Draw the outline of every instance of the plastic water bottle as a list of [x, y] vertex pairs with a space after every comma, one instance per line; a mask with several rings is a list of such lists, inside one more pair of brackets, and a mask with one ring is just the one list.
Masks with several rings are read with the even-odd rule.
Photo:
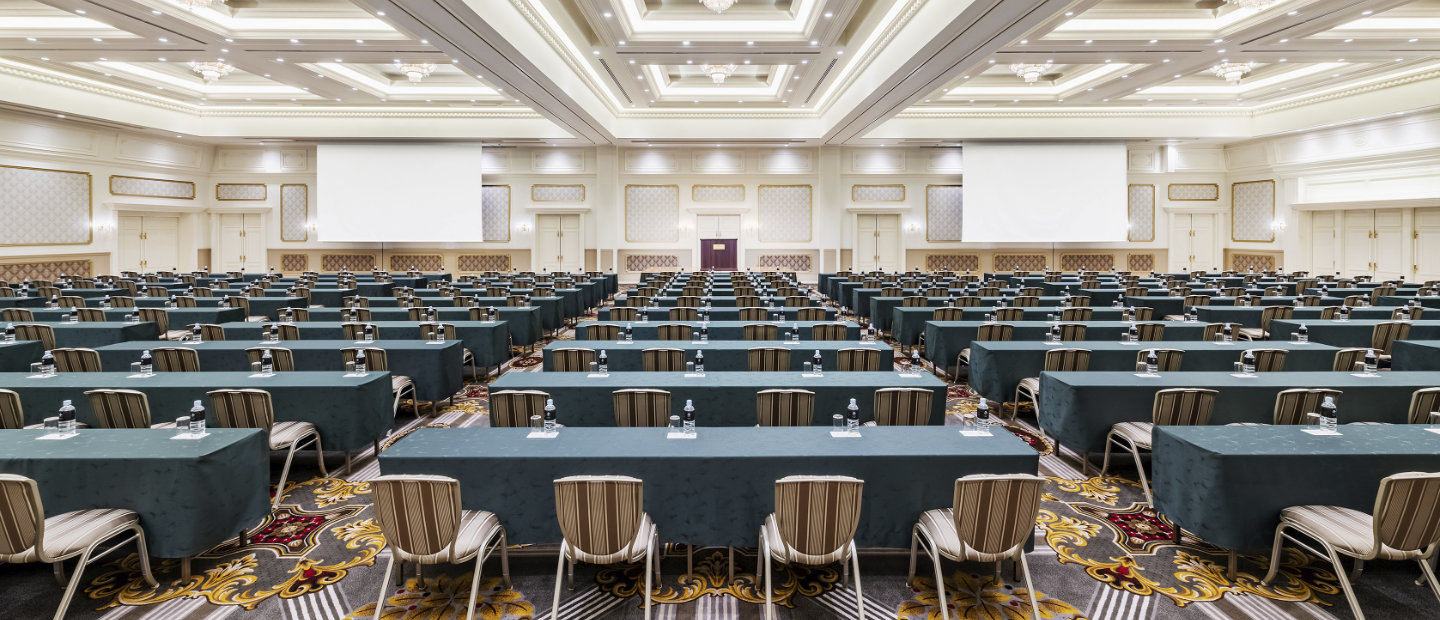
[[553, 399], [548, 399], [544, 408], [543, 421], [544, 432], [548, 434], [556, 432], [557, 420], [556, 408]]
[[1348, 321], [1350, 317], [1350, 308], [1347, 306], [1341, 306], [1338, 313], [1340, 320], [1344, 321]]
[[819, 350], [815, 350], [812, 360], [812, 371], [815, 376], [823, 376], [823, 359]]
[[608, 375], [608, 355], [605, 350], [601, 350], [597, 359], [597, 370], [599, 375]]
[[648, 318], [649, 314], [646, 308], [641, 308], [639, 314], [639, 322], [643, 323], [647, 323], [649, 322]]
[[1326, 396], [1320, 407], [1320, 420], [1322, 429], [1331, 432], [1335, 432], [1338, 424], [1338, 410], [1332, 396]]
[[354, 373], [361, 376], [367, 375], [368, 373], [365, 350], [361, 349], [356, 352], [354, 363]]
[[633, 343], [633, 328], [631, 324], [627, 323], [624, 330], [624, 337], [626, 343]]
[[149, 349], [142, 351], [139, 362], [140, 364], [140, 375], [149, 375], [153, 373], [153, 358]]
[[446, 331], [443, 325], [436, 323], [434, 331], [434, 338], [437, 343], [444, 343], [446, 340]]
[[52, 376], [56, 374], [56, 363], [51, 351], [45, 350], [42, 356], [40, 364], [40, 374], [43, 376]]
[[261, 363], [261, 373], [266, 374], [272, 374], [274, 370], [272, 353], [271, 349], [266, 349], [262, 352]]
[[1055, 342], [1057, 343], [1061, 341], [1061, 337], [1059, 325], [1052, 325], [1047, 335], [1047, 340], [1050, 342]]
[[368, 343], [373, 342], [374, 338], [374, 328], [373, 324], [366, 323], [363, 329], [363, 333], [364, 341]]
[[189, 433], [193, 435], [200, 435], [206, 433], [206, 428], [205, 409], [200, 400], [195, 400], [190, 412]]
[[846, 425], [847, 432], [852, 433], [858, 433], [859, 425], [859, 421], [858, 406], [855, 398], [851, 398], [847, 408]]
[[798, 327], [798, 323], [794, 323], [790, 332], [790, 341], [797, 344], [800, 340], [800, 335]]
[[68, 313], [67, 320], [70, 323], [78, 323], [79, 320], [78, 309], [79, 308], [71, 307]]
[[1158, 373], [1158, 357], [1155, 350], [1152, 349], [1148, 351], [1145, 363], [1146, 365], [1146, 373], [1153, 375]]
[[1300, 343], [1308, 343], [1308, 327], [1303, 323], [1298, 327], [1297, 334], [1297, 341]]
[[1411, 315], [1409, 306], [1401, 306], [1399, 310], [1399, 321], [1410, 321]]
[[1223, 326], [1222, 334], [1223, 342], [1228, 343], [1233, 343], [1233, 334], [1231, 324], [1227, 323]]
[[1364, 358], [1364, 365], [1365, 373], [1370, 374], [1375, 374], [1378, 370], [1378, 358], [1374, 349], [1368, 349]]
[[695, 373], [703, 375], [705, 372], [703, 351], [697, 351], [695, 359]]
[[274, 342], [273, 337], [273, 329], [274, 329], [272, 325], [267, 324], [262, 326], [262, 342]]
[[1192, 306], [1189, 311], [1188, 316], [1188, 322], [1198, 322], [1198, 307]]
[[980, 430], [988, 430], [991, 424], [991, 418], [987, 398], [981, 397], [977, 406], [976, 415], [976, 421]]
[[59, 434], [68, 435], [75, 433], [76, 429], [75, 408], [70, 400], [64, 400], [58, 412], [59, 423], [58, 428]]
[[1255, 374], [1256, 364], [1255, 356], [1252, 351], [1247, 350], [1243, 353], [1241, 366], [1242, 370], [1242, 374], [1248, 375]]
[[14, 343], [16, 339], [16, 330], [12, 323], [7, 323], [4, 329], [4, 343], [9, 344]]
[[702, 325], [700, 329], [700, 343], [708, 343], [708, 325]]
[[695, 425], [695, 410], [692, 400], [687, 399], [683, 410], [682, 425], [683, 433], [688, 436], [696, 433]]

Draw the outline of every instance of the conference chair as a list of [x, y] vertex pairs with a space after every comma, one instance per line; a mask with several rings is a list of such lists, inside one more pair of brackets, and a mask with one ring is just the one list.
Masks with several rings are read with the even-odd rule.
[[644, 620], [650, 620], [652, 609], [651, 580], [660, 578], [658, 530], [643, 509], [643, 481], [634, 477], [585, 475], [564, 477], [554, 481], [556, 513], [562, 535], [552, 606], [551, 620], [559, 620], [561, 576], [569, 563], [569, 582], [573, 588], [573, 569], [576, 562], [604, 565], [620, 563], [644, 563]]
[[701, 297], [683, 296], [676, 297], [676, 307], [683, 308], [698, 308], [703, 305]]
[[151, 350], [154, 361], [154, 367], [157, 372], [201, 372], [198, 350], [189, 348], [177, 347], [156, 347]]
[[1255, 358], [1255, 368], [1256, 372], [1278, 372], [1283, 370], [1284, 364], [1288, 351], [1284, 349], [1267, 349], [1258, 348], [1240, 352], [1237, 361], [1243, 361], [1246, 352], [1250, 353]]
[[778, 329], [776, 325], [772, 323], [753, 323], [742, 326], [742, 336], [743, 340], [776, 340], [778, 337]]
[[1396, 286], [1389, 284], [1383, 284], [1380, 286], [1374, 287], [1371, 291], [1368, 301], [1372, 306], [1376, 305], [1380, 305], [1381, 298], [1387, 296], [1394, 296], [1397, 290]]
[[822, 566], [838, 562], [842, 564], [842, 586], [847, 585], [851, 564], [854, 568], [858, 615], [859, 620], [865, 619], [865, 604], [861, 588], [858, 558], [854, 537], [861, 516], [863, 480], [846, 476], [786, 476], [775, 482], [775, 511], [766, 517], [759, 534], [759, 556], [757, 564], [757, 578], [763, 573], [765, 581], [765, 619], [775, 618], [772, 596], [772, 561], [785, 565]]
[[647, 348], [642, 351], [642, 367], [644, 371], [661, 372], [680, 372], [686, 369], [685, 351], [681, 349], [669, 348]]
[[1082, 323], [1059, 323], [1058, 328], [1061, 341], [1081, 341], [1085, 340], [1087, 326]]
[[50, 350], [56, 362], [57, 372], [102, 372], [102, 366], [99, 352], [93, 349], [85, 348], [57, 348]]
[[1376, 350], [1381, 367], [1389, 367], [1391, 360], [1391, 350], [1395, 341], [1407, 339], [1411, 326], [1409, 322], [1387, 321], [1376, 324], [1372, 330], [1371, 348]]
[[807, 307], [809, 306], [796, 309], [796, 321], [811, 321], [813, 322], [824, 321], [828, 319], [826, 309], [819, 307]]
[[1350, 295], [1343, 298], [1342, 303], [1343, 306], [1352, 307], [1360, 307], [1363, 302], [1368, 302], [1369, 298], [1365, 295], [1355, 294], [1357, 295]]
[[607, 341], [616, 342], [620, 340], [621, 336], [621, 329], [619, 325], [611, 324], [589, 324], [586, 329], [586, 340], [595, 341]]
[[1232, 297], [1244, 297], [1247, 293], [1245, 287], [1226, 287], [1221, 290], [1221, 296]]
[[1338, 390], [1319, 388], [1294, 388], [1283, 390], [1277, 394], [1273, 410], [1272, 421], [1273, 425], [1302, 425], [1307, 424], [1307, 414], [1320, 411], [1319, 407], [1326, 397], [1331, 397], [1338, 403], [1343, 392]]
[[1343, 348], [1337, 351], [1335, 355], [1332, 367], [1332, 371], [1354, 372], [1362, 365], [1366, 354], [1370, 349], [1366, 347], [1353, 347], [1351, 348]]
[[1238, 333], [1241, 327], [1238, 323], [1207, 323], [1203, 328], [1201, 340], [1206, 341], [1217, 341], [1222, 340], [1225, 327], [1229, 326], [1232, 336]]
[[631, 307], [618, 306], [610, 308], [610, 312], [609, 316], [611, 321], [618, 321], [633, 322], [639, 320], [639, 313], [643, 310]]
[[653, 389], [623, 389], [612, 392], [612, 405], [617, 427], [668, 427], [671, 403], [671, 393], [665, 390]]
[[113, 429], [129, 429], [174, 428], [174, 422], [154, 424], [147, 397], [144, 392], [126, 389], [96, 389], [84, 392], [97, 422], [96, 428]]
[[150, 322], [155, 324], [158, 334], [158, 338], [162, 340], [175, 340], [182, 337], [187, 333], [183, 330], [171, 331], [168, 311], [162, 308], [152, 308], [143, 307], [135, 309], [141, 322]]
[[199, 327], [202, 341], [225, 341], [226, 337], [224, 329], [221, 325], [215, 324], [205, 324], [195, 324], [191, 326], [190, 334], [193, 337], [195, 327]]
[[1135, 286], [1130, 286], [1125, 289], [1125, 296], [1130, 297], [1141, 297], [1148, 296], [1149, 290], [1147, 287]]
[[1153, 507], [1153, 495], [1140, 456], [1140, 450], [1151, 450], [1154, 426], [1202, 426], [1208, 424], [1213, 411], [1214, 400], [1218, 392], [1212, 389], [1173, 388], [1156, 391], [1152, 410], [1152, 422], [1122, 422], [1114, 425], [1107, 435], [1105, 455], [1100, 474], [1103, 478], [1107, 474], [1112, 447], [1117, 446], [1130, 452], [1134, 460], [1146, 498], [1146, 504]]
[[589, 372], [590, 363], [595, 361], [596, 354], [593, 349], [581, 348], [557, 348], [552, 351], [552, 362], [555, 372]]
[[814, 393], [808, 390], [794, 389], [771, 389], [757, 392], [757, 425], [763, 427], [786, 426], [809, 426], [813, 425], [814, 405]]
[[963, 315], [963, 309], [956, 307], [944, 307], [933, 310], [931, 320], [936, 321], [960, 321], [964, 320]]
[[699, 317], [697, 307], [680, 307], [670, 308], [667, 313], [669, 321], [697, 321]]
[[52, 325], [40, 323], [22, 323], [14, 325], [17, 340], [24, 341], [40, 341], [43, 350], [52, 350], [56, 348], [55, 330]]
[[957, 297], [954, 301], [955, 307], [963, 308], [966, 307], [980, 307], [983, 301], [977, 296], [967, 295], [965, 296]]
[[[986, 323], [979, 326], [974, 341], [1009, 341], [1013, 339], [1014, 326], [1007, 323]], [[956, 377], [958, 381], [960, 368], [969, 366], [971, 354], [971, 347], [966, 347], [960, 351], [957, 357]]]
[[[284, 341], [301, 340], [301, 334], [299, 325], [292, 323], [267, 323], [262, 325], [262, 332], [267, 328], [277, 335], [279, 340]], [[356, 334], [352, 337], [346, 334], [346, 326], [352, 324], [342, 324], [342, 338], [353, 340], [359, 340], [363, 338], [363, 326], [356, 322]], [[375, 338], [379, 338], [378, 330], [375, 334]]]
[[107, 322], [108, 318], [103, 309], [95, 308], [77, 308], [76, 311], [78, 321], [83, 323], [94, 322]]
[[759, 308], [763, 306], [763, 303], [759, 296], [754, 295], [752, 289], [751, 294], [741, 294], [738, 290], [736, 293], [736, 306], [740, 308]]
[[883, 426], [924, 426], [930, 423], [934, 391], [923, 388], [882, 388], [875, 390], [873, 397], [874, 421], [866, 425]]
[[1025, 320], [1024, 316], [1025, 310], [1020, 307], [1007, 307], [995, 309], [994, 313], [996, 321], [1003, 322], [1020, 322]]
[[[342, 339], [346, 340], [359, 341], [364, 338], [365, 329], [368, 325], [371, 330], [372, 337], [377, 340], [381, 338], [380, 332], [380, 328], [370, 323], [354, 322], [349, 322], [341, 324], [342, 334]], [[296, 330], [296, 335], [298, 340], [298, 326], [294, 326]], [[282, 340], [284, 339], [282, 334]]]
[[84, 298], [79, 296], [61, 296], [57, 304], [59, 308], [83, 308], [87, 306]]
[[808, 297], [801, 295], [784, 296], [784, 307], [791, 307], [798, 308], [810, 306], [810, 301]]
[[262, 363], [265, 351], [271, 351], [271, 364], [273, 372], [293, 372], [296, 368], [292, 349], [280, 347], [253, 347], [246, 349], [247, 361], [250, 364]]
[[902, 298], [901, 305], [903, 307], [927, 307], [929, 304], [929, 298], [924, 296], [907, 296]]
[[904, 297], [903, 289], [897, 286], [886, 286], [881, 288], [879, 296], [889, 298], [893, 297], [895, 298]]
[[1261, 312], [1259, 328], [1240, 328], [1237, 332], [1237, 339], [1250, 340], [1269, 340], [1271, 335], [1269, 330], [1272, 321], [1276, 319], [1287, 320], [1293, 318], [1293, 308], [1289, 306], [1264, 306]]
[[1157, 372], [1172, 372], [1181, 370], [1184, 353], [1184, 351], [1179, 349], [1147, 349], [1139, 351], [1136, 358], [1137, 363], [1147, 363], [1149, 352], [1154, 351], [1157, 359]]
[[[345, 308], [370, 308], [371, 304], [368, 297], [358, 296], [349, 296], [342, 299], [342, 303]], [[506, 296], [502, 294], [496, 296], [501, 297]]]
[[35, 318], [32, 310], [25, 308], [5, 308], [0, 311], [0, 316], [7, 322], [33, 322]]
[[549, 393], [536, 390], [504, 390], [491, 393], [489, 398], [490, 422], [492, 427], [525, 428], [530, 426], [530, 417], [539, 415], [543, 417], [545, 405], [551, 398]]
[[[1060, 372], [1087, 371], [1091, 355], [1091, 350], [1076, 348], [1059, 348], [1045, 351], [1043, 371]], [[1039, 403], [1040, 387], [1040, 376], [1022, 378], [1016, 388], [1014, 401], [1015, 405], [1011, 417], [1012, 422], [1018, 415], [1018, 408], [1024, 395], [1035, 406], [1037, 423], [1041, 422]]]
[[1038, 307], [1040, 299], [1036, 296], [1018, 295], [1020, 296], [1015, 297], [1012, 304], [1015, 308]]
[[[1420, 320], [1424, 310], [1423, 306], [1418, 306], [1416, 307], [1408, 308], [1409, 320]], [[1399, 320], [1406, 309], [1398, 307], [1392, 310], [1391, 315], [1391, 320]]]
[[1084, 322], [1092, 320], [1093, 314], [1093, 310], [1088, 307], [1072, 307], [1062, 309], [1060, 316], [1060, 321], [1073, 322]]
[[1023, 287], [1018, 290], [1017, 295], [1027, 297], [1039, 297], [1044, 295], [1044, 289], [1039, 287]]
[[657, 326], [657, 339], [662, 340], [681, 340], [686, 341], [693, 340], [693, 327], [687, 324], [662, 324]]
[[[365, 352], [367, 372], [389, 372], [388, 355], [386, 349], [375, 347], [349, 347], [341, 349], [342, 364], [356, 362], [357, 354], [361, 349]], [[391, 378], [393, 403], [392, 410], [397, 417], [401, 401], [407, 394], [414, 403], [417, 416], [419, 415], [419, 404], [415, 384], [410, 377], [392, 373]]]
[[[1091, 306], [1091, 297], [1087, 295], [1074, 295], [1070, 297], [1070, 305], [1075, 308], [1085, 308]], [[1094, 287], [1085, 287], [1088, 288], [1098, 288], [1098, 284]]]
[[229, 428], [257, 428], [267, 431], [270, 450], [286, 450], [287, 454], [272, 504], [272, 509], [277, 508], [285, 492], [285, 484], [295, 452], [312, 444], [317, 453], [317, 465], [323, 477], [328, 477], [323, 458], [323, 449], [319, 432], [312, 423], [300, 421], [275, 421], [273, 402], [270, 394], [264, 390], [250, 389], [223, 389], [208, 392], [218, 426]]
[[784, 372], [790, 370], [790, 349], [778, 347], [759, 347], [748, 349], [747, 354], [747, 362], [748, 370], [752, 372]]
[[881, 370], [881, 350], [869, 348], [846, 348], [836, 351], [837, 361], [836, 370], [842, 372], [875, 372]]

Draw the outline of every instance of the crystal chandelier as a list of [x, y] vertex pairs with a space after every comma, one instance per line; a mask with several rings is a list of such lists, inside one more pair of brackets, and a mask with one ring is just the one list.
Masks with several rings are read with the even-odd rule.
[[733, 62], [728, 64], [705, 64], [701, 66], [701, 71], [710, 76], [714, 84], [723, 84], [728, 76], [729, 76], [736, 70], [736, 66]]
[[436, 66], [432, 63], [401, 63], [397, 62], [396, 65], [399, 70], [406, 75], [409, 81], [413, 83], [418, 83], [431, 74], [435, 70]]
[[1233, 4], [1240, 8], [1246, 8], [1263, 9], [1274, 3], [1277, 0], [1226, 0], [1227, 3]]
[[226, 76], [234, 70], [234, 67], [222, 61], [190, 61], [189, 66], [193, 71], [201, 76], [205, 82], [210, 83]]
[[1254, 64], [1249, 62], [1239, 63], [1225, 61], [1211, 68], [1212, 72], [1218, 77], [1224, 78], [1228, 82], [1232, 84], [1238, 84], [1244, 76], [1250, 72]]
[[699, 0], [702, 5], [718, 14], [721, 13], [730, 8], [735, 4], [737, 0]]
[[177, 3], [192, 11], [205, 8], [217, 3], [223, 4], [228, 0], [176, 0]]
[[1038, 81], [1041, 76], [1051, 69], [1052, 64], [1047, 62], [1042, 64], [1028, 63], [1016, 63], [1010, 65], [1010, 70], [1014, 72], [1017, 76], [1023, 78], [1025, 82], [1033, 84]]

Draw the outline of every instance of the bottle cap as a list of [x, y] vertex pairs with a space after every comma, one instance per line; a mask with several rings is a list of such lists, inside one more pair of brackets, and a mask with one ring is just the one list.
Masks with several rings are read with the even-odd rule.
[[200, 400], [195, 400], [193, 406], [198, 408], [202, 406]]
[[62, 405], [62, 407], [68, 407], [72, 406], [72, 401], [70, 400], [63, 400]]

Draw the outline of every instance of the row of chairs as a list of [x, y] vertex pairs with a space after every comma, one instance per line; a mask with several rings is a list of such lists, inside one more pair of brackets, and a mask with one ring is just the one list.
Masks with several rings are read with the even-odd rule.
[[[846, 323], [822, 323], [810, 326], [810, 340], [838, 341], [850, 340]], [[756, 323], [742, 325], [742, 340], [777, 340], [780, 336], [780, 327], [773, 323]], [[656, 325], [658, 340], [693, 340], [697, 333], [696, 328], [689, 324], [672, 324], [666, 323]], [[592, 324], [586, 326], [585, 340], [596, 341], [617, 341], [623, 333], [621, 326], [613, 324]]]
[[[802, 295], [784, 296], [783, 307], [806, 307], [812, 305], [811, 299], [807, 296]], [[677, 307], [692, 307], [697, 308], [704, 305], [704, 297], [683, 295], [675, 298]], [[626, 306], [638, 308], [650, 306], [652, 300], [659, 299], [654, 297], [638, 295], [631, 295], [626, 297]], [[736, 296], [735, 307], [759, 307], [762, 303], [761, 297], [752, 295]]]
[[[768, 320], [775, 309], [755, 306], [739, 306], [737, 312], [739, 321], [761, 321]], [[805, 306], [797, 308], [795, 321], [824, 321], [828, 319], [826, 308]], [[671, 307], [667, 311], [668, 320], [677, 321], [694, 321], [699, 320], [699, 307]], [[640, 307], [615, 307], [610, 309], [609, 321], [637, 321], [641, 313], [644, 309]]]
[[[873, 396], [874, 426], [923, 426], [929, 424], [934, 393], [926, 388], [881, 388], [875, 390]], [[620, 427], [664, 427], [668, 425], [671, 408], [671, 393], [665, 390], [637, 388], [612, 391], [612, 409], [616, 425]], [[811, 426], [814, 422], [814, 392], [801, 389], [771, 389], [756, 392], [756, 417], [758, 426]], [[490, 395], [490, 425], [497, 427], [527, 427], [532, 416], [542, 416], [551, 394], [536, 390], [504, 390]]]
[[[758, 347], [747, 350], [747, 370], [753, 372], [786, 372], [791, 370], [791, 349], [779, 347]], [[845, 348], [837, 351], [837, 372], [864, 371], [874, 372], [882, 370], [882, 350], [867, 348]], [[681, 348], [645, 348], [641, 351], [643, 371], [678, 372], [686, 369], [686, 351]], [[588, 372], [590, 364], [596, 361], [596, 353], [592, 348], [557, 348], [552, 351], [553, 372]]]

